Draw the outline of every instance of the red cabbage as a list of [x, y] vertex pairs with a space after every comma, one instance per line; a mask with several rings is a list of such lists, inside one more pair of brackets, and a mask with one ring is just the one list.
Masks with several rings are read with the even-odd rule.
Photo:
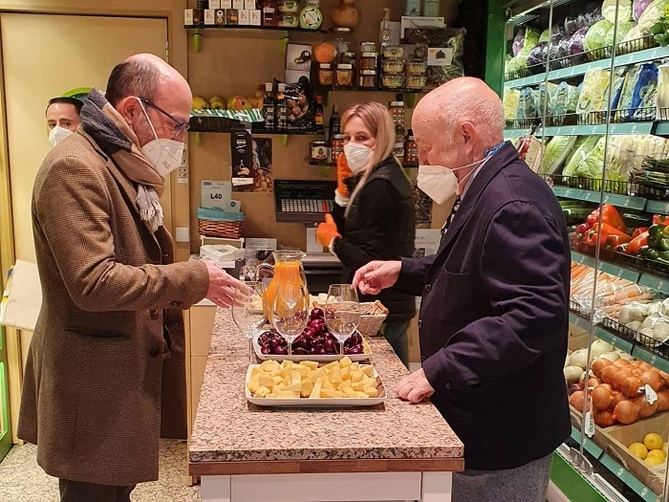
[[541, 42], [531, 50], [528, 56], [527, 61], [528, 66], [540, 65], [545, 63], [547, 57], [548, 47], [548, 42]]
[[524, 42], [525, 30], [521, 27], [514, 38], [512, 46], [513, 56], [517, 56], [524, 46]]
[[584, 39], [586, 35], [589, 28], [587, 27], [583, 27], [576, 31], [569, 40], [568, 49], [569, 54], [572, 55], [578, 54], [584, 52]]
[[634, 21], [638, 21], [641, 15], [645, 10], [651, 2], [653, 0], [633, 0], [633, 8], [632, 17]]

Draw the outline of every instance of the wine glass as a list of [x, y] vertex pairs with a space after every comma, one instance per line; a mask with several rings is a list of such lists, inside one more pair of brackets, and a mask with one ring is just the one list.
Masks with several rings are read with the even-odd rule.
[[255, 281], [241, 281], [252, 290], [251, 294], [244, 297], [239, 301], [240, 305], [232, 304], [231, 311], [233, 321], [240, 331], [249, 340], [249, 357], [251, 362], [254, 362], [253, 340], [256, 333], [266, 324], [266, 320], [263, 309], [262, 294], [262, 283]]
[[361, 312], [357, 292], [355, 288], [350, 284], [334, 284], [329, 287], [325, 310], [325, 319], [328, 329], [336, 336], [340, 343], [340, 354], [344, 356], [344, 343], [356, 330], [359, 324], [361, 317]]
[[309, 297], [306, 287], [303, 285], [295, 283], [287, 283], [278, 288], [273, 303], [271, 310], [271, 321], [274, 328], [288, 343], [288, 354], [292, 356], [292, 344], [295, 338], [302, 333], [306, 326], [308, 321]]

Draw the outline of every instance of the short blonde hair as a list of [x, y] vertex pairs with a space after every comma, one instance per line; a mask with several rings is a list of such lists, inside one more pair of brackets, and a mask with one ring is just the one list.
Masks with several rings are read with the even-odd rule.
[[365, 126], [370, 132], [375, 141], [374, 151], [369, 163], [365, 168], [361, 178], [350, 198], [345, 214], [347, 216], [354, 200], [366, 182], [375, 166], [392, 154], [396, 139], [395, 128], [394, 122], [388, 108], [382, 104], [377, 102], [370, 102], [352, 106], [346, 110], [342, 116], [341, 123], [343, 131], [349, 120], [355, 117], [360, 118]]

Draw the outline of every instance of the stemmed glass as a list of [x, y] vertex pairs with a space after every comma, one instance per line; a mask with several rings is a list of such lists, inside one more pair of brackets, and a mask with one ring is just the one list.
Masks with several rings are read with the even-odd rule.
[[344, 343], [356, 330], [359, 324], [361, 317], [361, 312], [357, 292], [355, 288], [350, 284], [334, 284], [329, 287], [325, 310], [325, 319], [328, 329], [336, 336], [340, 343], [340, 353], [343, 357], [344, 351]]
[[288, 354], [292, 356], [292, 345], [295, 338], [302, 333], [306, 326], [308, 321], [309, 301], [309, 295], [305, 286], [300, 284], [292, 283], [287, 283], [278, 288], [271, 310], [271, 322], [276, 331], [288, 342]]
[[253, 346], [253, 341], [254, 337], [266, 323], [266, 320], [263, 309], [262, 296], [262, 283], [257, 281], [241, 281], [252, 290], [251, 294], [242, 298], [236, 306], [233, 302], [231, 309], [232, 319], [236, 326], [249, 341], [249, 354], [250, 362], [255, 362]]

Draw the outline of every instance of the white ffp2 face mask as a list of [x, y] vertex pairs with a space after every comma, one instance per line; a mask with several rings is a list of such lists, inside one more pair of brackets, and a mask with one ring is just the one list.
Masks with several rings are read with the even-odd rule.
[[138, 101], [153, 132], [155, 139], [150, 141], [140, 148], [142, 152], [163, 178], [182, 165], [185, 143], [174, 140], [162, 138], [158, 138], [153, 125], [146, 111], [142, 102], [138, 98]]
[[63, 140], [72, 134], [72, 131], [57, 125], [49, 132], [49, 136], [48, 140], [52, 148], [54, 147]]
[[[460, 195], [460, 183], [454, 173], [454, 172], [484, 163], [489, 158], [487, 158], [468, 164], [454, 168], [449, 168], [445, 166], [435, 165], [420, 165], [417, 178], [417, 187], [438, 204], [442, 204], [447, 200], [454, 195]], [[472, 171], [460, 181], [464, 182], [474, 171]]]
[[349, 142], [344, 147], [344, 154], [348, 165], [354, 175], [357, 174], [366, 168], [373, 154], [373, 150], [365, 145], [353, 142]]

